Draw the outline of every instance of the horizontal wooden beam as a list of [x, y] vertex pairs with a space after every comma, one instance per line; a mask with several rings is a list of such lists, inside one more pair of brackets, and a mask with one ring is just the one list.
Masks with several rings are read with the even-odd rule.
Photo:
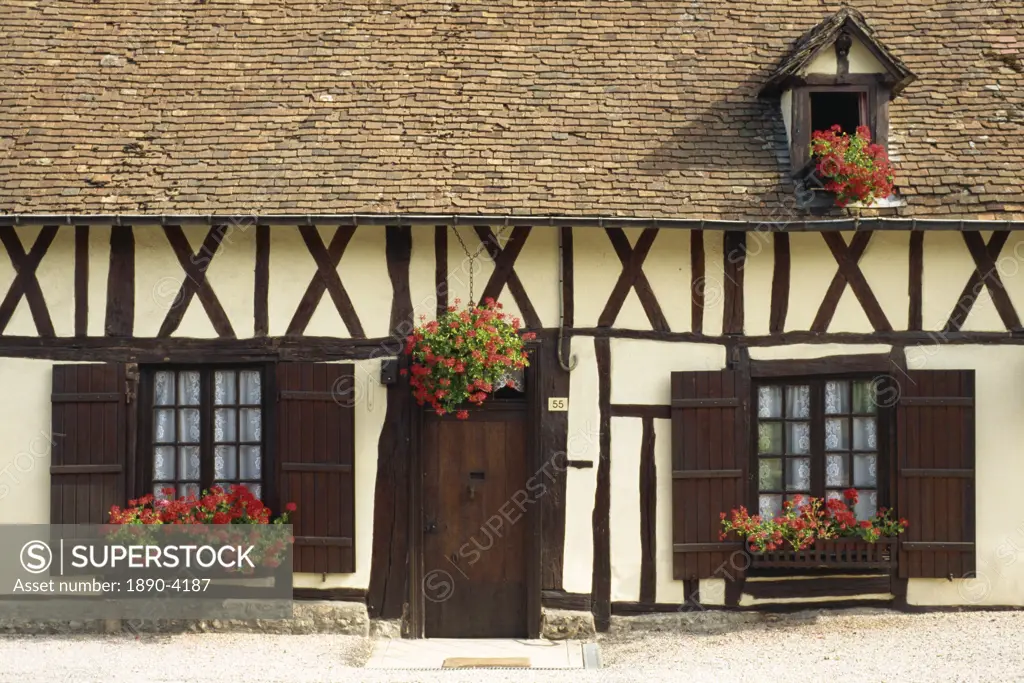
[[[304, 336], [256, 337], [247, 339], [11, 336], [0, 336], [0, 357], [36, 358], [63, 361], [159, 363], [164, 362], [202, 363], [232, 361], [236, 362], [361, 360], [390, 358], [402, 354], [404, 339], [384, 337], [361, 339]], [[793, 332], [762, 336], [723, 336], [621, 329], [576, 328], [565, 330], [565, 336], [603, 338], [640, 339], [667, 342], [713, 344], [725, 346], [769, 347], [796, 344], [892, 344], [907, 347], [967, 344], [976, 345], [1024, 345], [1024, 332], [932, 332], [904, 331], [865, 333], [833, 333]], [[618, 405], [612, 407], [613, 415], [628, 417], [664, 417], [665, 406]], [[907, 405], [970, 405], [970, 399], [959, 397], [944, 398], [906, 397], [901, 400]], [[540, 338], [557, 338], [557, 328], [531, 329]], [[706, 399], [693, 399], [701, 403], [684, 404], [688, 407], [711, 407]]]
[[669, 405], [622, 404], [612, 404], [610, 407], [612, 417], [625, 417], [646, 418], [671, 419], [671, 410]]
[[541, 600], [542, 606], [551, 609], [560, 609], [589, 612], [591, 609], [591, 594], [571, 593], [559, 590], [541, 590]]
[[917, 231], [1008, 231], [1024, 229], [1024, 220], [969, 220], [898, 217], [868, 217], [793, 221], [768, 217], [763, 220], [708, 220], [681, 218], [585, 216], [474, 214], [349, 214], [76, 214], [9, 214], [0, 216], [0, 225], [36, 225], [45, 224], [68, 225], [129, 225], [146, 228], [174, 224], [223, 224], [242, 230], [261, 224], [273, 226], [309, 225], [410, 226], [509, 226], [607, 228], [660, 228], [694, 230], [785, 232], [813, 232], [866, 230]]
[[747, 580], [744, 584], [743, 593], [757, 599], [778, 599], [832, 597], [846, 597], [860, 595], [891, 594], [891, 577], [887, 575], [866, 575], [858, 576], [799, 578], [779, 578], [771, 580]]
[[358, 588], [332, 588], [328, 589], [306, 588], [293, 588], [293, 599], [297, 601], [306, 600], [321, 600], [355, 602], [366, 602], [367, 590]]
[[790, 377], [826, 373], [858, 372], [875, 373], [889, 373], [895, 368], [889, 354], [862, 354], [843, 356], [830, 356], [811, 359], [791, 360], [750, 360], [751, 377], [760, 378]]

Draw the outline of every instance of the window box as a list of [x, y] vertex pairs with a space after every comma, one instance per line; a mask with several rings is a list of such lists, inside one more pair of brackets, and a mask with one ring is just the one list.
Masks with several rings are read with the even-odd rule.
[[751, 568], [839, 568], [888, 569], [895, 566], [896, 552], [896, 538], [883, 538], [873, 543], [858, 539], [844, 538], [838, 539], [816, 541], [813, 547], [798, 551], [791, 549], [773, 551], [761, 553], [750, 552]]

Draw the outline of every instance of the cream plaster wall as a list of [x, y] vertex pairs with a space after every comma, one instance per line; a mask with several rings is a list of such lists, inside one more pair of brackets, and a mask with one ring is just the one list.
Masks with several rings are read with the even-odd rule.
[[642, 440], [642, 420], [637, 418], [623, 418], [613, 417], [611, 421], [610, 496], [611, 601], [639, 601], [641, 562], [639, 473]]
[[[853, 39], [848, 57], [849, 61], [849, 72], [853, 74], [876, 73], [885, 73], [885, 68], [869, 49], [858, 39]], [[835, 75], [838, 70], [838, 63], [833, 43], [822, 48], [810, 63], [801, 71], [801, 75], [816, 74]]]
[[0, 393], [0, 413], [4, 418], [0, 423], [0, 519], [4, 523], [45, 524], [50, 522], [50, 453], [53, 439], [60, 437], [51, 435], [51, 416], [50, 397], [52, 385], [52, 361], [2, 358], [0, 362], [0, 381], [7, 390]]
[[578, 364], [570, 376], [567, 452], [568, 458], [591, 461], [596, 465], [592, 468], [568, 468], [566, 474], [566, 524], [563, 556], [563, 589], [569, 592], [590, 593], [592, 585], [593, 559], [593, 532], [592, 519], [596, 490], [596, 474], [600, 453], [600, 414], [598, 402], [598, 376], [593, 338], [574, 338], [572, 346], [573, 353], [577, 354]]

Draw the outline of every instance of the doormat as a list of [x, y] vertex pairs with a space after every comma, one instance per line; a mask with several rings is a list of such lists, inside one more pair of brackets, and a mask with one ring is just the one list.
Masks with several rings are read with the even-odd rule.
[[442, 668], [530, 668], [530, 659], [523, 657], [493, 657], [485, 658], [463, 657], [446, 658], [442, 664]]
[[364, 666], [368, 669], [447, 670], [462, 669], [528, 669], [533, 670], [599, 668], [598, 645], [574, 640], [555, 641], [520, 639], [396, 639], [376, 639], [371, 656]]

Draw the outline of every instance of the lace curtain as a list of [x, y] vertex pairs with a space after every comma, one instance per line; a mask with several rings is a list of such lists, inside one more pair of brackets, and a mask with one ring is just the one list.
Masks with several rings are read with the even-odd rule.
[[[153, 477], [157, 494], [169, 484], [160, 482], [177, 482], [177, 495], [199, 494], [202, 458], [200, 442], [202, 432], [200, 402], [202, 381], [199, 371], [161, 371], [154, 374], [154, 440]], [[224, 485], [240, 482], [246, 484], [256, 496], [261, 496], [262, 456], [261, 373], [256, 370], [218, 371], [213, 373], [214, 403], [213, 417], [214, 463], [214, 483]]]

